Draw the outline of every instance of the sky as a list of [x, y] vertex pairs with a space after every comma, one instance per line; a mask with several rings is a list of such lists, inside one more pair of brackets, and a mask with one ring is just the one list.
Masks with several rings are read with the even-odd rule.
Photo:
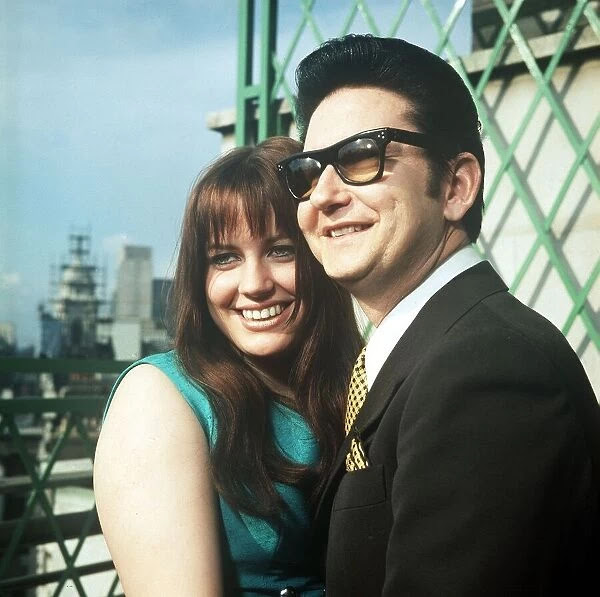
[[[0, 321], [15, 324], [18, 346], [39, 345], [38, 304], [50, 298], [51, 267], [59, 264], [67, 254], [69, 233], [82, 231], [91, 234], [93, 261], [106, 271], [106, 298], [113, 288], [119, 250], [124, 243], [152, 246], [154, 277], [168, 277], [173, 273], [181, 218], [188, 193], [196, 176], [220, 153], [221, 135], [207, 128], [207, 114], [235, 107], [238, 23], [238, 0], [51, 0], [0, 0]], [[419, 1], [413, 1], [397, 35], [431, 49], [437, 37]], [[338, 35], [354, 2], [315, 0], [314, 15], [324, 39]], [[302, 19], [301, 0], [279, 1], [277, 53], [284, 56]], [[382, 36], [387, 34], [402, 2], [372, 0], [367, 4]], [[451, 39], [460, 53], [467, 53], [470, 43], [470, 4], [466, 3]], [[304, 28], [286, 80], [293, 89], [293, 66], [318, 44], [311, 27]], [[433, 3], [444, 21], [455, 1], [439, 0]], [[370, 32], [359, 10], [350, 31], [359, 33]]]

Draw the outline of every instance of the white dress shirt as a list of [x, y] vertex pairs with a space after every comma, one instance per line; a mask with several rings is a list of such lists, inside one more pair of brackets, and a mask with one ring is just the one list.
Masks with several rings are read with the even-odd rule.
[[372, 334], [367, 345], [365, 357], [365, 365], [368, 389], [372, 387], [374, 381], [390, 353], [407, 329], [430, 298], [439, 290], [462, 272], [472, 267], [483, 260], [473, 245], [468, 245], [452, 255], [438, 267], [410, 293], [399, 302], [391, 312], [387, 314]]

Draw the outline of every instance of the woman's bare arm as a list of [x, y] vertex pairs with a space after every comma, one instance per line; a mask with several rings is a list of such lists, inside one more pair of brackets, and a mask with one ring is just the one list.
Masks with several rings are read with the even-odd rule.
[[222, 594], [222, 585], [216, 503], [210, 471], [207, 439], [193, 412], [167, 377], [151, 365], [140, 365], [131, 370], [124, 378], [117, 389], [98, 441], [94, 467], [94, 486], [98, 513], [105, 538], [127, 597], [146, 597], [170, 595], [187, 596], [218, 596]]

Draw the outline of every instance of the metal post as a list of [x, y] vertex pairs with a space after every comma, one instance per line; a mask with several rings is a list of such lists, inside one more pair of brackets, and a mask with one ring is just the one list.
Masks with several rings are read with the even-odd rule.
[[276, 51], [277, 0], [262, 0], [261, 21], [261, 61], [260, 66], [258, 130], [258, 142], [278, 133], [277, 128], [277, 107], [272, 96], [272, 92], [275, 79], [275, 72], [272, 61]]
[[235, 126], [236, 146], [246, 145], [249, 141], [249, 123], [252, 118], [250, 100], [248, 96], [248, 90], [251, 85], [252, 73], [254, 18], [254, 0], [239, 0], [239, 7], [238, 66], [237, 97], [236, 108], [236, 122]]
[[[259, 142], [279, 132], [277, 124], [277, 107], [272, 94], [275, 77], [273, 62], [276, 46], [277, 11], [278, 5], [277, 0], [261, 0], [260, 57], [259, 83], [253, 84], [253, 55], [255, 4], [254, 0], [239, 0], [238, 83], [237, 87], [236, 118], [235, 132], [237, 146]], [[258, 106], [258, 116], [255, 115], [255, 110]], [[255, 116], [258, 121], [255, 128]]]

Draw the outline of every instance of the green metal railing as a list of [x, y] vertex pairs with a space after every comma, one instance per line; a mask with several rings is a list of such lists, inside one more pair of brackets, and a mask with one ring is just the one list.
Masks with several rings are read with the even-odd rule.
[[[590, 299], [600, 273], [600, 260], [597, 249], [588, 270], [577, 276], [564, 249], [564, 239], [556, 232], [557, 216], [577, 178], [583, 177], [595, 202], [600, 195], [599, 173], [589, 152], [600, 127], [600, 104], [594, 103], [592, 123], [588, 130], [580, 132], [554, 79], [559, 68], [573, 63], [578, 52], [597, 58], [600, 47], [600, 21], [597, 2], [585, 0], [512, 0], [473, 0], [473, 5], [463, 0], [456, 0], [453, 4], [426, 0], [398, 0], [396, 12], [384, 28], [378, 25], [373, 3], [366, 0], [346, 1], [347, 16], [331, 36], [344, 35], [359, 25], [376, 35], [396, 36], [405, 22], [410, 8], [416, 6], [426, 13], [436, 39], [433, 50], [447, 59], [462, 77], [475, 99], [487, 144], [486, 152], [495, 154], [500, 163], [486, 183], [486, 210], [499, 201], [506, 216], [516, 204], [523, 210], [526, 223], [533, 231], [534, 240], [522, 254], [515, 272], [508, 281], [512, 292], [519, 293], [536, 260], [546, 259], [545, 276], [556, 275], [570, 302], [569, 310], [557, 323], [566, 336], [578, 321], [583, 327], [582, 351], [590, 343], [597, 352], [600, 348], [600, 324]], [[262, 0], [258, 6], [253, 0], [239, 0], [240, 22], [236, 140], [240, 145], [276, 134], [288, 134], [278, 110], [282, 100], [288, 102], [293, 119], [293, 88], [294, 53], [302, 40], [310, 36], [314, 47], [325, 40], [315, 12], [319, 5], [317, 0], [297, 0], [298, 25], [288, 46], [280, 52], [276, 48], [278, 0]], [[517, 154], [532, 131], [530, 123], [542, 105], [550, 114], [548, 126], [558, 127], [565, 141], [568, 169], [552, 197], [550, 209], [541, 208], [544, 202], [528, 182], [528, 172], [518, 163]], [[522, 116], [511, 116], [518, 121], [511, 138], [503, 130], [498, 104], [485, 97], [495, 80], [513, 76], [515, 72], [528, 75], [535, 86], [533, 98], [521, 107]], [[451, 36], [462, 13], [473, 8], [473, 43], [487, 45], [466, 56], [459, 55]], [[478, 244], [480, 251], [494, 263], [501, 258], [497, 230], [486, 231], [484, 217], [484, 229]], [[260, 65], [254, 70], [252, 50], [257, 13], [260, 17]], [[524, 34], [525, 23], [539, 27], [538, 37], [551, 44], [550, 50]], [[533, 302], [532, 297], [520, 296], [526, 302]], [[290, 10], [290, 2], [278, 7]], [[550, 8], [555, 12], [541, 16]], [[507, 180], [511, 191], [506, 192]]]
[[[51, 491], [66, 487], [92, 487], [91, 469], [81, 472], [53, 472], [58, 461], [75, 458], [93, 460], [99, 423], [106, 400], [106, 395], [85, 395], [60, 398], [21, 397], [0, 401], [0, 458], [5, 464], [10, 458], [14, 474], [0, 476], [0, 498], [19, 500], [18, 516], [0, 519], [0, 595], [17, 593], [34, 587], [55, 583], [54, 595], [59, 595], [67, 583], [74, 586], [79, 595], [86, 596], [82, 580], [84, 576], [115, 569], [111, 560], [81, 565], [76, 563], [87, 537], [101, 533], [95, 506], [80, 512], [57, 514], [51, 498]], [[73, 376], [94, 373], [117, 374], [127, 367], [128, 362], [112, 361], [0, 358], [0, 374], [30, 374], [49, 373]], [[64, 569], [39, 573], [34, 566], [23, 566], [23, 561], [31, 560], [31, 549], [47, 543], [55, 543], [64, 561]], [[116, 572], [106, 595], [114, 595], [118, 585]], [[40, 423], [32, 425], [18, 422], [25, 415]], [[70, 550], [66, 544], [69, 540], [75, 545]], [[39, 450], [43, 442], [43, 455]]]

